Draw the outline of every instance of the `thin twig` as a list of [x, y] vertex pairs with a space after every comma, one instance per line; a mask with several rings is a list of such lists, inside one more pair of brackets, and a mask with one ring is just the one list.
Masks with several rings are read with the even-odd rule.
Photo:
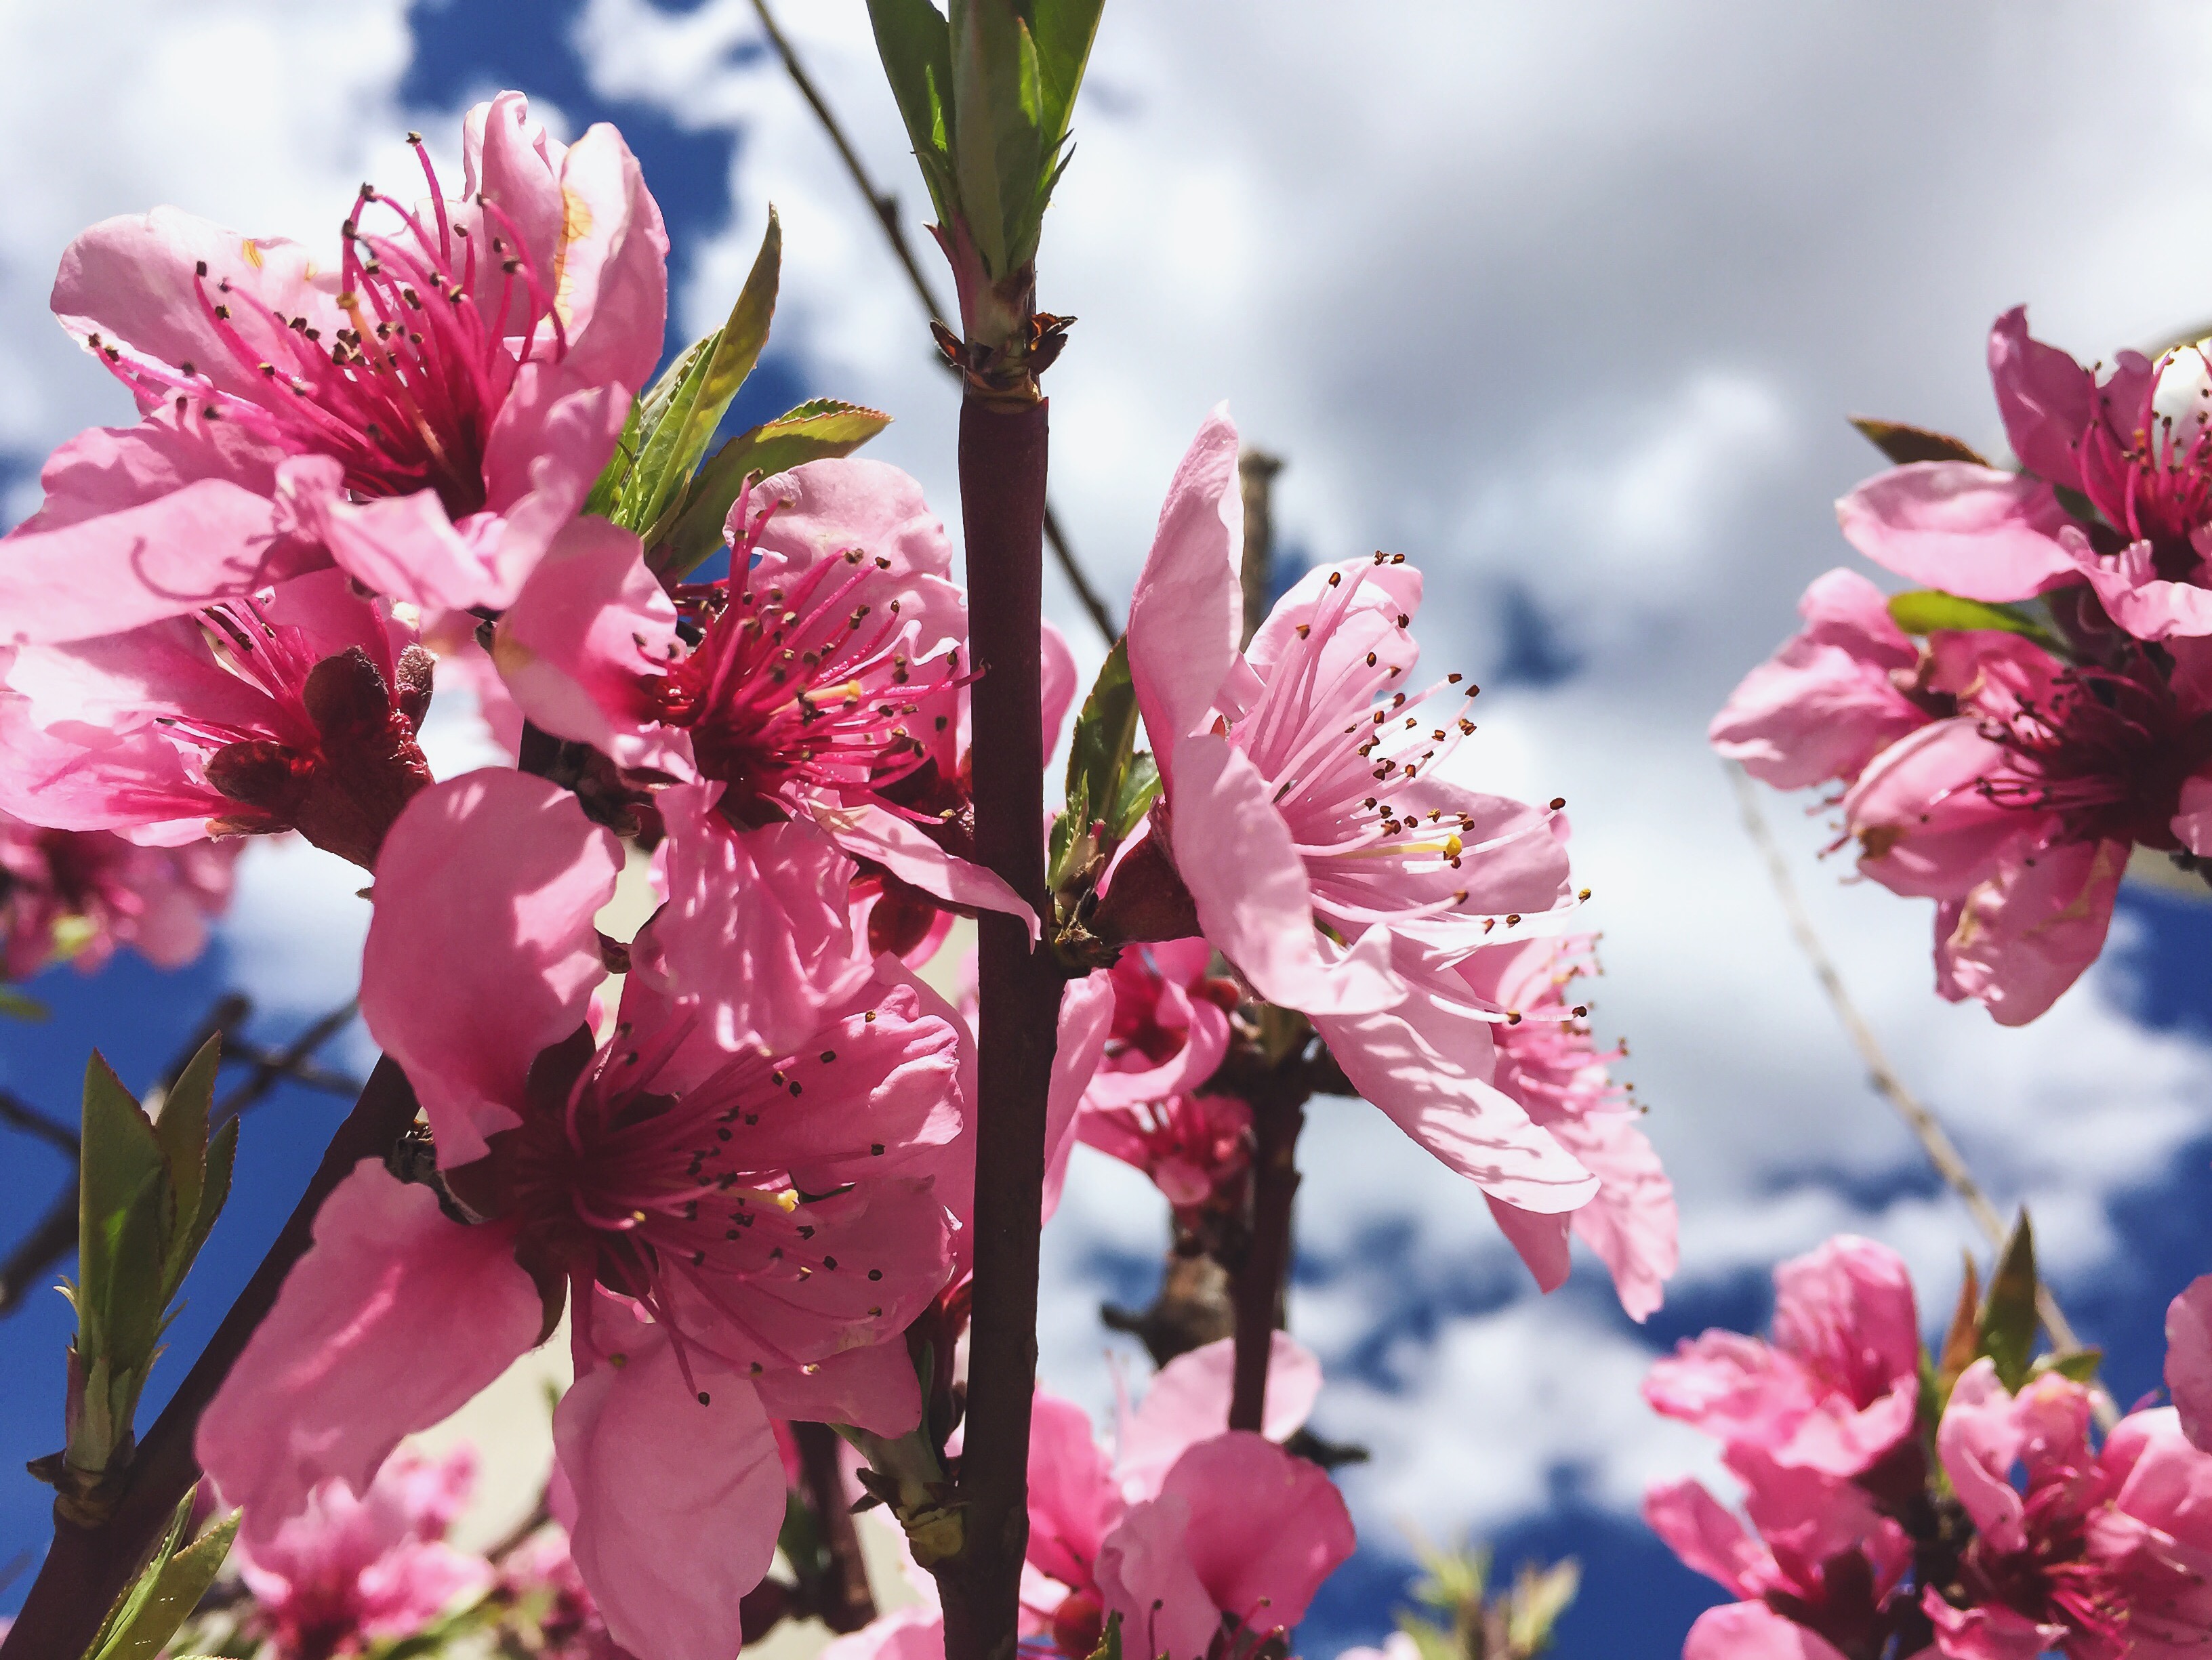
[[332, 1093], [359, 1094], [360, 1081], [308, 1065], [313, 1055], [350, 1024], [359, 1010], [357, 999], [350, 999], [315, 1020], [283, 1048], [273, 1053], [258, 1051], [252, 1058], [250, 1077], [229, 1091], [215, 1107], [214, 1122], [216, 1125], [243, 1112], [265, 1097], [276, 1084], [287, 1080]]
[[[2008, 1235], [2004, 1219], [1972, 1173], [1960, 1149], [1932, 1112], [1907, 1088], [1848, 992], [1804, 906], [1783, 851], [1765, 819], [1753, 782], [1740, 763], [1726, 763], [1746, 832], [1761, 853], [1799, 948], [1811, 966], [1838, 1020], [1868, 1070], [1869, 1081], [1905, 1123], [1936, 1172], [1960, 1199], [1992, 1247], [2002, 1249]], [[2085, 1347], [2047, 1285], [2038, 1282], [2038, 1314], [2055, 1348], [2063, 1354]], [[2100, 1422], [2108, 1430], [2119, 1420], [2116, 1403], [2102, 1386], [2094, 1386], [2093, 1401]]]
[[75, 1161], [79, 1154], [80, 1142], [76, 1133], [53, 1120], [9, 1092], [0, 1090], [0, 1121], [52, 1146]]
[[[896, 196], [879, 189], [764, 0], [753, 0], [754, 9], [795, 86], [817, 118], [888, 240], [919, 301], [933, 322], [946, 327], [951, 320], [923, 270], [900, 220]], [[1044, 513], [1044, 536], [1067, 583], [1103, 639], [1109, 646], [1121, 633], [1109, 609], [1089, 582], [1049, 502]], [[939, 355], [937, 360], [955, 373], [958, 371]]]

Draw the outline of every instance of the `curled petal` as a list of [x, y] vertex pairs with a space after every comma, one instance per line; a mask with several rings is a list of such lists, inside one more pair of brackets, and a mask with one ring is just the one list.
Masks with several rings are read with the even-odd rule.
[[1759, 1602], [1744, 1602], [1710, 1609], [1699, 1616], [1686, 1640], [1682, 1660], [1848, 1660], [1846, 1656], [1815, 1632], [1792, 1621]]
[[1356, 1542], [1351, 1518], [1337, 1487], [1321, 1469], [1277, 1447], [1259, 1434], [1234, 1431], [1191, 1447], [1168, 1473], [1156, 1504], [1182, 1499], [1189, 1506], [1188, 1560], [1215, 1608], [1262, 1633], [1297, 1625], [1322, 1583], [1353, 1553]]
[[2060, 843], [2010, 852], [1991, 877], [1939, 914], [1936, 954], [1939, 989], [1954, 1000], [1968, 996], [1981, 1000], [2001, 1026], [2021, 1026], [2045, 1013], [2101, 953], [2129, 855], [2125, 841], [2103, 840]]
[[2094, 377], [2068, 354], [2028, 336], [2025, 306], [2017, 306], [2001, 316], [1992, 328], [1988, 346], [1988, 364], [1997, 403], [2012, 449], [2028, 470], [2051, 482], [2077, 489], [2083, 488], [2079, 445], [2096, 417], [2096, 388]]
[[2169, 1306], [2166, 1326], [2168, 1346], [2165, 1378], [2187, 1438], [2200, 1449], [2212, 1453], [2212, 1275], [2195, 1280]]
[[[1167, 1472], [1190, 1446], [1225, 1432], [1233, 1390], [1234, 1339], [1228, 1337], [1172, 1358], [1155, 1376], [1137, 1410], [1125, 1418], [1120, 1430], [1116, 1469], [1125, 1491], [1132, 1497], [1155, 1497]], [[1262, 1434], [1273, 1442], [1285, 1442], [1305, 1423], [1321, 1389], [1322, 1371], [1316, 1357], [1285, 1331], [1272, 1333]]]
[[1148, 556], [1132, 595], [1127, 631], [1130, 670], [1139, 707], [1164, 776], [1177, 763], [1177, 742], [1200, 728], [1236, 661], [1242, 603], [1237, 566], [1242, 543], [1243, 506], [1237, 476], [1238, 436], [1224, 404], [1216, 408], [1203, 423], [1171, 481]]
[[2048, 483], [1960, 462], [1925, 462], [1900, 466], [1867, 482], [1838, 504], [1838, 517], [1845, 537], [1866, 557], [1916, 582], [1968, 598], [1998, 603], [2023, 599], [2078, 579], [2074, 562], [2057, 540], [2060, 530], [2072, 522]]
[[1737, 1596], [1757, 1596], [1773, 1567], [1771, 1560], [1736, 1516], [1723, 1506], [1698, 1481], [1686, 1479], [1654, 1486], [1646, 1495], [1642, 1512], [1646, 1524], [1686, 1566], [1713, 1579]]

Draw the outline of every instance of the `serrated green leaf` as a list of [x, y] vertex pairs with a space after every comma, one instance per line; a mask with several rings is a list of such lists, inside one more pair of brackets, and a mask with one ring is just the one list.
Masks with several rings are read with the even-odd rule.
[[1042, 128], [1047, 142], [1056, 148], [1066, 132], [1103, 10], [1103, 0], [1036, 0], [1030, 20], [1042, 96]]
[[1906, 591], [1890, 597], [1887, 609], [1893, 621], [1905, 633], [1923, 635], [1939, 631], [1980, 632], [2000, 631], [2021, 635], [2052, 648], [2060, 643], [2041, 625], [2016, 609], [1967, 599], [1932, 590]]
[[2094, 1383], [2101, 1366], [2103, 1350], [2096, 1348], [2087, 1348], [2060, 1354], [2050, 1354], [2039, 1358], [2032, 1369], [2033, 1375], [2040, 1376], [2051, 1372], [2086, 1386]]
[[1980, 1315], [1980, 1354], [1992, 1360], [1998, 1377], [2008, 1390], [2016, 1392], [2027, 1380], [2039, 1321], [2037, 1307], [2038, 1279], [2031, 1222], [2023, 1208], [1993, 1273]]
[[643, 398], [634, 398], [616, 447], [589, 493], [580, 510], [582, 515], [611, 518], [621, 496], [622, 488], [635, 462], [642, 443], [641, 418]]
[[700, 344], [707, 348], [659, 424], [648, 433], [645, 456], [623, 501], [623, 521], [643, 536], [649, 545], [664, 535], [727, 407], [756, 365], [767, 340], [779, 290], [781, 243], [780, 220], [771, 205], [763, 244], [724, 326]]
[[1524, 1564], [1517, 1575], [1509, 1603], [1508, 1637], [1514, 1656], [1539, 1657], [1553, 1647], [1558, 1621], [1578, 1595], [1581, 1569], [1577, 1560], [1569, 1557], [1545, 1570]]
[[172, 1286], [182, 1275], [176, 1261], [199, 1211], [208, 1154], [209, 1126], [222, 1051], [221, 1033], [212, 1033], [162, 1097], [153, 1130], [167, 1172], [172, 1198], [167, 1220], [170, 1230], [165, 1269], [166, 1282]]
[[952, 103], [956, 116], [951, 133], [951, 161], [963, 218], [986, 271], [995, 281], [1035, 258], [1036, 189], [1054, 158], [1042, 135], [1036, 49], [1026, 24], [1009, 0], [970, 0], [955, 7], [951, 26]]
[[1120, 815], [1124, 782], [1130, 766], [1138, 721], [1138, 710], [1128, 664], [1126, 640], [1118, 640], [1104, 662], [1082, 707], [1072, 734], [1066, 776], [1067, 841], [1049, 876], [1054, 888], [1066, 883], [1104, 846], [1094, 827], [1104, 826], [1109, 835]]
[[1090, 1660], [1122, 1660], [1121, 1615], [1118, 1610], [1108, 1613], [1098, 1645], [1092, 1653]]
[[21, 994], [5, 985], [0, 985], [0, 1016], [30, 1022], [41, 1022], [48, 1019], [50, 1011], [45, 1004], [35, 999]]
[[927, 0], [868, 0], [869, 14], [880, 58], [932, 197], [939, 223], [950, 224], [959, 207], [948, 164], [955, 124], [951, 102], [952, 75], [951, 32], [947, 19]]
[[1870, 418], [1851, 417], [1851, 424], [1893, 463], [1900, 465], [1936, 461], [1958, 461], [1982, 466], [1990, 465], [1984, 457], [1961, 440], [1931, 429]]
[[750, 475], [770, 476], [811, 461], [848, 456], [890, 424], [889, 415], [832, 399], [813, 400], [730, 439], [696, 475], [665, 535], [650, 548], [647, 560], [657, 573], [671, 579], [685, 576], [722, 545], [724, 523]]
[[[137, 1582], [113, 1627], [93, 1649], [91, 1660], [154, 1660], [190, 1615], [213, 1584], [234, 1540], [240, 1516], [235, 1512], [198, 1540], [179, 1550], [173, 1546], [182, 1530], [173, 1527], [171, 1537]], [[179, 1515], [189, 1517], [189, 1496]]]
[[1109, 829], [1116, 844], [1127, 839], [1151, 809], [1161, 791], [1161, 780], [1155, 756], [1149, 750], [1134, 753], [1124, 772]]
[[217, 1129], [207, 1148], [204, 1182], [196, 1213], [183, 1241], [183, 1247], [165, 1295], [173, 1297], [185, 1278], [223, 1208], [230, 1188], [240, 1133], [239, 1119], [234, 1116]]
[[150, 1350], [160, 1321], [164, 1246], [168, 1233], [167, 1168], [155, 1130], [134, 1098], [96, 1051], [88, 1063], [82, 1108], [80, 1178], [79, 1340], [88, 1364], [94, 1354], [112, 1354], [123, 1364], [139, 1362]]

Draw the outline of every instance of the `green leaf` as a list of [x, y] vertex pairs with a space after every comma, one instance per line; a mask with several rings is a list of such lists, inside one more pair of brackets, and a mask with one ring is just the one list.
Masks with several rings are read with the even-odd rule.
[[2033, 1375], [2041, 1376], [2047, 1372], [2055, 1372], [2076, 1383], [2087, 1385], [2095, 1380], [2102, 1362], [2103, 1350], [2096, 1348], [2086, 1348], [2062, 1354], [2051, 1354], [2039, 1358], [2033, 1369]]
[[1043, 141], [1036, 49], [1027, 26], [1010, 0], [971, 0], [955, 6], [951, 27], [952, 104], [957, 116], [951, 135], [951, 161], [963, 222], [989, 277], [1000, 280], [1034, 258], [1036, 206], [1038, 183], [1054, 159]]
[[1103, 0], [1036, 0], [1030, 20], [1042, 96], [1042, 130], [1047, 143], [1056, 150], [1067, 129], [1103, 9]]
[[223, 1208], [230, 1188], [240, 1133], [238, 1118], [234, 1116], [219, 1127], [207, 1149], [204, 1183], [196, 1213], [182, 1241], [182, 1249], [167, 1287], [166, 1296], [173, 1297], [190, 1270]]
[[1161, 791], [1161, 779], [1155, 757], [1150, 751], [1133, 754], [1124, 772], [1109, 828], [1115, 844], [1127, 840], [1149, 811]]
[[208, 1154], [209, 1127], [222, 1049], [221, 1033], [212, 1033], [161, 1098], [154, 1130], [167, 1172], [172, 1203], [167, 1219], [169, 1227], [164, 1283], [172, 1289], [183, 1273], [177, 1259], [199, 1212]]
[[[1120, 838], [1114, 833], [1125, 809], [1124, 785], [1130, 769], [1138, 722], [1138, 710], [1128, 663], [1126, 640], [1117, 640], [1094, 682], [1073, 730], [1066, 776], [1067, 839], [1050, 875], [1054, 886], [1060, 887], [1078, 875], [1080, 868]], [[1093, 828], [1104, 826], [1103, 835]]]
[[953, 82], [950, 25], [930, 0], [868, 0], [868, 9], [879, 55], [930, 192], [939, 223], [950, 225], [958, 210], [949, 162], [955, 125], [950, 101]]
[[1929, 590], [1907, 591], [1890, 597], [1887, 608], [1893, 621], [1905, 633], [1923, 635], [1939, 631], [1980, 632], [2000, 631], [2018, 634], [2054, 649], [2061, 643], [2041, 625], [2014, 607], [1990, 604]]
[[848, 456], [891, 422], [889, 415], [832, 399], [813, 400], [732, 439], [697, 472], [664, 535], [649, 548], [648, 563], [660, 575], [672, 579], [686, 575], [722, 545], [724, 523], [749, 476], [770, 476], [810, 461]]
[[164, 1242], [168, 1235], [167, 1170], [154, 1126], [97, 1051], [88, 1063], [82, 1112], [80, 1187], [80, 1261], [77, 1302], [80, 1319], [80, 1351], [88, 1366], [96, 1356], [112, 1356], [119, 1366], [142, 1371], [159, 1331]]
[[1118, 1610], [1108, 1614], [1097, 1647], [1093, 1651], [1090, 1660], [1122, 1660], [1122, 1645], [1121, 1627], [1122, 1616]]
[[1980, 1318], [1980, 1353], [1993, 1361], [1999, 1378], [2008, 1390], [2017, 1392], [2031, 1376], [2030, 1362], [2039, 1324], [2037, 1307], [2038, 1281], [2032, 1227], [2023, 1208], [1992, 1275]]
[[644, 454], [625, 491], [617, 518], [652, 543], [665, 531], [664, 518], [672, 515], [731, 401], [757, 364], [769, 334], [779, 288], [781, 238], [779, 218], [771, 205], [763, 245], [725, 325], [695, 348], [696, 359], [658, 422], [648, 425]]
[[96, 1642], [88, 1660], [153, 1660], [188, 1619], [216, 1578], [237, 1532], [240, 1516], [237, 1512], [182, 1550], [175, 1548], [191, 1506], [188, 1495], [164, 1545], [131, 1590], [108, 1631]]
[[622, 488], [635, 464], [642, 445], [642, 412], [644, 399], [634, 398], [615, 450], [586, 497], [580, 512], [582, 515], [611, 518], [621, 496]]
[[1892, 462], [1898, 465], [1940, 461], [1957, 461], [1984, 466], [1990, 464], [1977, 451], [1960, 439], [1930, 429], [1865, 417], [1851, 417], [1851, 424]]
[[1578, 1595], [1581, 1572], [1577, 1560], [1570, 1557], [1544, 1570], [1525, 1563], [1517, 1574], [1509, 1602], [1508, 1637], [1512, 1651], [1516, 1656], [1538, 1657], [1553, 1648], [1558, 1621]]
[[4, 985], [0, 985], [0, 1016], [31, 1022], [42, 1022], [49, 1017], [49, 1011], [45, 1004], [35, 999], [17, 992]]

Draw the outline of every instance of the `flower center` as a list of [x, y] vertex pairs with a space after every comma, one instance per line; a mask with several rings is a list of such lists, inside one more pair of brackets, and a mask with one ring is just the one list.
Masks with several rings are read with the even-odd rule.
[[[2188, 580], [2203, 563], [2191, 536], [2212, 520], [2212, 384], [2203, 384], [2204, 364], [2198, 355], [2197, 373], [2191, 375], [2179, 350], [2162, 358], [2151, 374], [2140, 409], [2128, 413], [2112, 408], [2106, 394], [2100, 393], [2100, 418], [2091, 429], [2085, 476], [2099, 508], [2129, 539], [2150, 541], [2159, 576], [2169, 580]], [[2183, 406], [2160, 410], [2160, 402]]]

